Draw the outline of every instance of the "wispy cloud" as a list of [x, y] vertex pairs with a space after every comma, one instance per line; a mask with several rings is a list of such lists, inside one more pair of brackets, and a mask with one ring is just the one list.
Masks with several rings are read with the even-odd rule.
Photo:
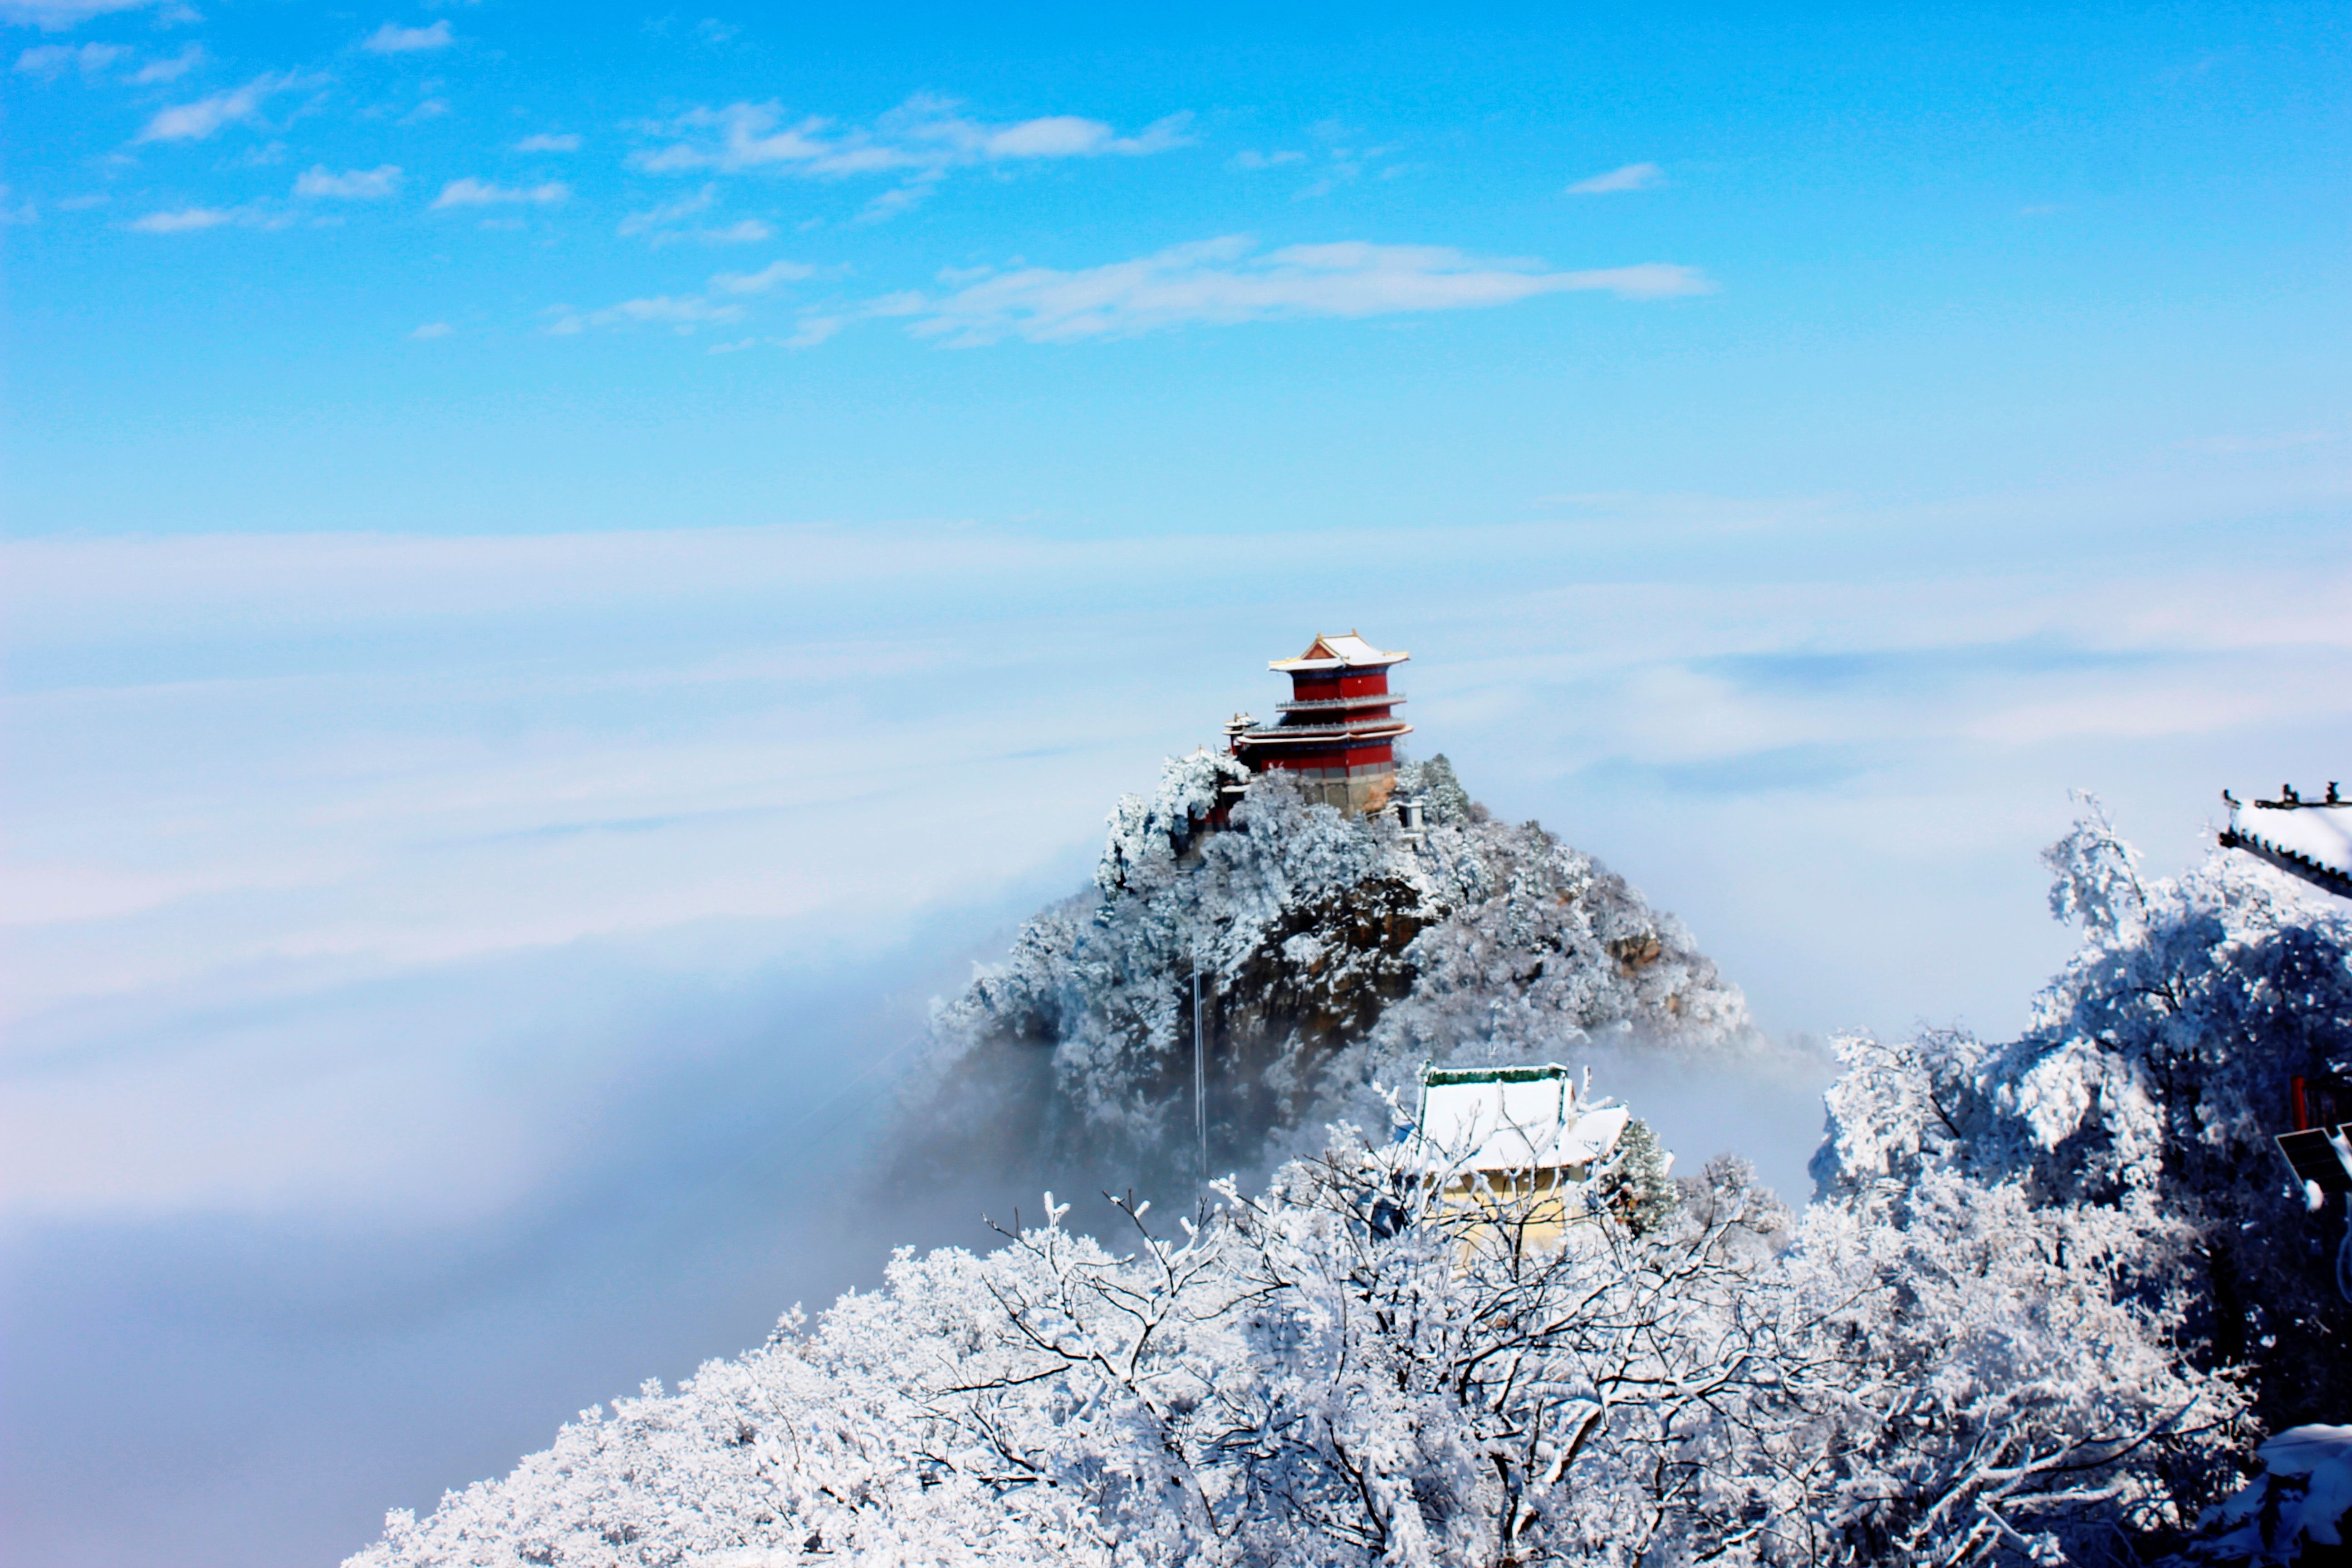
[[1171, 114], [1129, 136], [1105, 122], [1075, 115], [1055, 115], [999, 124], [963, 115], [952, 100], [919, 95], [867, 127], [842, 126], [814, 115], [788, 121], [779, 104], [739, 102], [720, 108], [698, 108], [646, 128], [667, 144], [637, 152], [630, 162], [646, 172], [782, 173], [824, 180], [877, 175], [904, 181], [899, 190], [877, 200], [864, 216], [871, 222], [914, 205], [948, 170], [961, 167], [1104, 156], [1146, 156], [1188, 145], [1189, 113]]
[[403, 176], [400, 166], [386, 164], [372, 170], [350, 170], [337, 175], [323, 165], [317, 165], [299, 175], [292, 189], [298, 197], [361, 200], [384, 199], [395, 194]]
[[691, 332], [703, 324], [737, 321], [744, 315], [742, 306], [713, 300], [707, 295], [663, 296], [634, 299], [595, 310], [580, 311], [558, 306], [546, 330], [553, 335], [576, 335], [591, 329], [623, 325], [666, 324], [682, 332]]
[[443, 321], [435, 321], [419, 325], [406, 335], [413, 340], [425, 341], [446, 337], [451, 334], [453, 330], [449, 323]]
[[635, 237], [668, 227], [709, 209], [717, 201], [717, 187], [707, 184], [698, 192], [650, 208], [624, 216], [616, 231], [621, 237]]
[[189, 43], [177, 56], [151, 62], [133, 74], [131, 79], [134, 84], [146, 85], [176, 80], [202, 63], [207, 57], [200, 46]]
[[171, 107], [156, 112], [133, 141], [138, 143], [207, 139], [226, 125], [256, 121], [265, 101], [273, 95], [303, 84], [291, 73], [266, 74], [242, 86], [221, 91], [188, 104]]
[[719, 199], [716, 184], [706, 184], [698, 192], [625, 216], [616, 230], [623, 237], [650, 236], [650, 244], [658, 247], [684, 242], [720, 245], [762, 242], [773, 237], [771, 226], [756, 218], [746, 218], [722, 225], [685, 226], [687, 220], [709, 210]]
[[874, 313], [912, 318], [909, 331], [955, 346], [972, 346], [1013, 338], [1042, 343], [1129, 336], [1192, 323], [1225, 324], [1297, 317], [1363, 317], [1498, 306], [1552, 292], [1599, 291], [1631, 300], [1655, 300], [1710, 292], [1715, 285], [1696, 268], [1664, 262], [1589, 270], [1547, 270], [1538, 261], [1477, 258], [1447, 247], [1376, 245], [1360, 242], [1292, 246], [1258, 256], [1249, 237], [1231, 236], [1074, 272], [1032, 267], [979, 276], [950, 274], [951, 291], [940, 296], [903, 295], [876, 302]]
[[573, 335], [596, 328], [650, 324], [668, 326], [682, 333], [691, 333], [705, 324], [734, 322], [745, 315], [743, 300], [765, 295], [785, 285], [816, 277], [819, 269], [803, 263], [780, 259], [755, 272], [714, 274], [701, 294], [653, 296], [627, 300], [595, 310], [580, 310], [567, 305], [550, 308], [547, 331], [553, 335]]
[[787, 283], [807, 280], [817, 276], [817, 268], [805, 264], [780, 259], [753, 273], [722, 273], [712, 276], [710, 286], [714, 292], [740, 296], [765, 294]]
[[32, 47], [22, 51], [14, 67], [15, 73], [52, 79], [72, 69], [87, 77], [102, 71], [128, 51], [117, 46], [91, 42], [83, 46], [48, 45]]
[[927, 171], [873, 197], [860, 213], [858, 221], [866, 224], [884, 222], [919, 205], [935, 190], [942, 176], [937, 171]]
[[551, 133], [542, 132], [525, 137], [512, 145], [514, 151], [525, 153], [566, 153], [579, 150], [583, 143], [583, 138], [577, 133]]
[[454, 41], [449, 22], [444, 19], [421, 27], [407, 27], [387, 21], [363, 41], [361, 47], [370, 52], [387, 55], [435, 50], [450, 46]]
[[1279, 150], [1266, 153], [1246, 149], [1234, 154], [1229, 161], [1229, 167], [1248, 171], [1256, 171], [1288, 164], [1303, 163], [1307, 159], [1307, 153], [1295, 150]]
[[0, 0], [0, 23], [16, 26], [31, 26], [48, 31], [66, 30], [99, 16], [152, 6], [158, 0]]
[[192, 206], [179, 209], [153, 212], [132, 221], [128, 226], [133, 231], [152, 234], [173, 234], [198, 231], [237, 222], [239, 215], [234, 209]]
[[773, 232], [769, 225], [758, 219], [745, 218], [728, 225], [703, 227], [677, 234], [656, 237], [656, 244], [686, 239], [706, 244], [719, 245], [759, 243], [773, 237]]
[[462, 207], [506, 205], [561, 205], [571, 194], [569, 186], [562, 182], [550, 182], [532, 186], [510, 186], [470, 177], [449, 182], [430, 206], [435, 210]]
[[1646, 162], [1628, 164], [1577, 181], [1567, 187], [1565, 195], [1588, 195], [1623, 193], [1655, 187], [1664, 183], [1664, 176], [1660, 165]]

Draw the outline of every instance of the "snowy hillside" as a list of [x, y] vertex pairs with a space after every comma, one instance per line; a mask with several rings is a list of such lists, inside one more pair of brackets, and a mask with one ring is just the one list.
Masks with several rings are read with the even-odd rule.
[[[1337, 1117], [1382, 1126], [1387, 1114], [1372, 1086], [1404, 1084], [1424, 1060], [1472, 1064], [1570, 1058], [1598, 1038], [1696, 1052], [1746, 1049], [1757, 1042], [1745, 1004], [1673, 917], [1652, 909], [1621, 879], [1536, 826], [1500, 824], [1468, 799], [1443, 756], [1404, 767], [1399, 787], [1427, 801], [1428, 832], [1413, 843], [1388, 820], [1347, 820], [1328, 807], [1308, 807], [1279, 774], [1249, 776], [1225, 757], [1202, 752], [1169, 763], [1154, 797], [1127, 797], [1113, 815], [1093, 894], [1028, 921], [1007, 963], [983, 973], [939, 1019], [943, 1071], [984, 1076], [1005, 1069], [1005, 1057], [1043, 1056], [1028, 1095], [1037, 1139], [1100, 1151], [1110, 1169], [1142, 1162], [1190, 1138], [1193, 975], [1200, 975], [1215, 1169], [1249, 1168], [1265, 1140], [1294, 1152]], [[1228, 779], [1249, 783], [1230, 830], [1202, 826]]]
[[[2352, 1070], [2352, 918], [2262, 866], [2221, 854], [2178, 882], [2147, 880], [2096, 810], [2051, 852], [2053, 910], [2084, 936], [2019, 1041], [1845, 1039], [1811, 1204], [1793, 1215], [1731, 1158], [1668, 1186], [1649, 1167], [1601, 1172], [1593, 1207], [1557, 1251], [1516, 1252], [1387, 1142], [1342, 1126], [1253, 1191], [1232, 1185], [1169, 1221], [1142, 1205], [1099, 1241], [1071, 1233], [1060, 1206], [992, 1253], [900, 1251], [882, 1289], [782, 1322], [763, 1348], [583, 1415], [509, 1477], [454, 1493], [425, 1521], [397, 1512], [352, 1568], [898, 1563], [1535, 1564], [2283, 1562], [2336, 1539], [2352, 1366], [2326, 1262], [2343, 1218], [2309, 1212], [2270, 1147], [2289, 1079]], [[1020, 1081], [1082, 1126], [1160, 1139], [1194, 959], [1221, 995], [1223, 1037], [1252, 1064], [1266, 1128], [1428, 1056], [1552, 1055], [1629, 1029], [1667, 1050], [1738, 1050], [1749, 1035], [1740, 1005], [1675, 927], [1580, 854], [1453, 802], [1424, 847], [1254, 788], [1244, 832], [1189, 832], [1217, 767], [1195, 758], [1117, 818], [1097, 901], [1033, 921], [1013, 962], [979, 980], [940, 1023], [962, 1068], [992, 1052], [1050, 1068]], [[2263, 1475], [2237, 1490], [2263, 1432]]]

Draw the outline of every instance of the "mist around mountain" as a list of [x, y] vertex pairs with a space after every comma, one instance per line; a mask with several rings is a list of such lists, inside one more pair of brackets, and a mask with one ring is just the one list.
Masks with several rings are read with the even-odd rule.
[[[1720, 1064], [1765, 1048], [1740, 1000], [1675, 923], [1580, 851], [1476, 810], [1436, 758], [1407, 780], [1433, 807], [1423, 843], [1253, 781], [1230, 830], [1205, 830], [1226, 766], [1206, 754], [1171, 763], [1157, 795], [1121, 803], [1091, 894], [1033, 919], [1011, 955], [937, 1014], [932, 1066], [878, 1156], [903, 1194], [990, 1160], [1131, 1172], [1184, 1201], [1120, 1195], [1084, 1234], [1055, 1196], [991, 1252], [899, 1250], [881, 1289], [784, 1319], [763, 1347], [583, 1415], [508, 1477], [454, 1493], [426, 1520], [398, 1513], [354, 1565], [955, 1563], [2318, 1563], [2336, 1549], [2336, 1420], [2352, 1409], [2352, 1367], [2328, 1267], [2344, 1216], [2310, 1209], [2270, 1145], [2292, 1078], [2352, 1070], [2352, 918], [2254, 864], [2219, 854], [2178, 880], [2148, 879], [2095, 805], [2050, 855], [2053, 910], [2084, 935], [2018, 1040], [1844, 1038], [1811, 1202], [1793, 1212], [1731, 1157], [1667, 1181], [1652, 1140], [1630, 1138], [1558, 1251], [1497, 1245], [1512, 1216], [1466, 1211], [1391, 1144], [1393, 1096], [1421, 1061], [1569, 1060], [1604, 1044]], [[1267, 1173], [1187, 1187], [1194, 973], [1219, 1073], [1212, 1152], [1221, 1168]]]

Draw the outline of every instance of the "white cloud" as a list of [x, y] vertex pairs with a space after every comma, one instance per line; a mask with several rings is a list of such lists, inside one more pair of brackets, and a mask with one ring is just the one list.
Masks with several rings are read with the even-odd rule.
[[711, 291], [734, 295], [756, 295], [770, 292], [782, 283], [804, 280], [815, 276], [817, 268], [810, 266], [787, 260], [778, 260], [760, 271], [745, 274], [725, 273], [715, 275], [710, 280]]
[[807, 314], [799, 320], [795, 332], [789, 338], [782, 341], [779, 346], [797, 350], [813, 348], [831, 339], [847, 323], [847, 318], [831, 314]]
[[771, 226], [758, 219], [746, 218], [723, 226], [697, 229], [684, 236], [706, 244], [744, 244], [763, 242], [772, 237]]
[[454, 329], [445, 321], [420, 324], [408, 334], [411, 339], [422, 341], [436, 339], [451, 335]]
[[299, 197], [368, 200], [383, 199], [394, 195], [402, 179], [402, 171], [397, 165], [386, 164], [372, 170], [352, 170], [337, 175], [322, 165], [316, 165], [297, 177], [292, 193]]
[[1664, 173], [1658, 164], [1645, 162], [1625, 165], [1577, 182], [1568, 186], [1565, 194], [1583, 195], [1622, 193], [1651, 188], [1664, 183]]
[[443, 19], [423, 27], [404, 27], [387, 21], [362, 43], [362, 47], [373, 53], [392, 54], [435, 50], [447, 47], [454, 42], [448, 20]]
[[536, 205], [558, 205], [567, 200], [571, 193], [568, 185], [557, 181], [527, 187], [510, 187], [470, 177], [449, 182], [431, 205], [434, 210], [459, 207], [515, 204]]
[[689, 333], [703, 324], [735, 321], [743, 316], [741, 306], [712, 300], [709, 296], [656, 296], [622, 301], [608, 308], [583, 312], [559, 306], [546, 330], [553, 335], [575, 335], [591, 329], [620, 325], [656, 324], [667, 325], [683, 333]]
[[740, 102], [718, 109], [696, 108], [649, 129], [671, 140], [667, 146], [636, 154], [635, 166], [653, 172], [776, 170], [827, 178], [930, 172], [982, 163], [1108, 155], [1150, 155], [1188, 144], [1189, 114], [1169, 115], [1133, 136], [1121, 137], [1106, 122], [1062, 114], [996, 125], [958, 114], [953, 101], [919, 95], [885, 115], [872, 128], [838, 128], [822, 117], [804, 117], [787, 125], [780, 105]]
[[133, 74], [131, 79], [134, 84], [143, 85], [173, 81], [186, 74], [205, 60], [205, 53], [200, 46], [192, 43], [184, 48], [178, 56], [151, 62]]
[[936, 187], [938, 178], [935, 174], [918, 177], [877, 195], [869, 201], [859, 216], [858, 222], [869, 224], [883, 222], [916, 206], [928, 197]]
[[133, 141], [139, 142], [207, 139], [226, 125], [257, 120], [262, 105], [270, 96], [300, 84], [291, 74], [267, 74], [237, 88], [222, 91], [191, 103], [164, 109], [154, 115]]
[[1034, 119], [984, 134], [980, 143], [984, 156], [992, 158], [1050, 158], [1090, 155], [1104, 150], [1112, 138], [1112, 128], [1106, 123], [1070, 115]]
[[911, 317], [911, 332], [965, 347], [1016, 337], [1040, 342], [1129, 336], [1192, 322], [1221, 324], [1313, 315], [1349, 318], [1496, 306], [1550, 293], [1601, 290], [1623, 299], [1659, 299], [1709, 292], [1715, 286], [1697, 269], [1664, 262], [1578, 271], [1552, 271], [1527, 259], [1481, 259], [1446, 247], [1375, 245], [1360, 242], [1293, 246], [1258, 256], [1249, 237], [1233, 236], [1170, 249], [1130, 260], [1072, 272], [1032, 267], [980, 275], [950, 275], [952, 291], [935, 298], [910, 294], [877, 302], [872, 313]]
[[11, 191], [9, 186], [0, 183], [0, 226], [19, 226], [36, 224], [40, 220], [37, 205], [29, 199], [17, 203], [11, 201]]
[[1243, 150], [1229, 160], [1229, 166], [1242, 170], [1254, 171], [1306, 161], [1306, 153], [1294, 150], [1280, 150], [1267, 154], [1252, 150]]
[[616, 229], [621, 236], [651, 235], [650, 243], [657, 247], [688, 241], [708, 244], [737, 244], [762, 242], [773, 237], [771, 226], [758, 219], [745, 218], [719, 226], [680, 227], [685, 220], [709, 210], [718, 201], [718, 187], [708, 184], [698, 192], [646, 210], [626, 215]]
[[47, 31], [66, 30], [100, 16], [144, 8], [154, 4], [156, 0], [0, 0], [0, 23], [16, 26], [32, 26]]
[[398, 123], [404, 125], [415, 124], [447, 114], [451, 108], [446, 100], [429, 97], [420, 101], [416, 106], [401, 118]]
[[90, 76], [106, 68], [127, 51], [118, 46], [92, 43], [80, 46], [49, 45], [28, 47], [20, 54], [14, 68], [16, 73], [52, 79], [71, 68]]
[[641, 212], [626, 215], [618, 226], [617, 233], [625, 237], [665, 228], [709, 209], [717, 200], [717, 187], [707, 184], [698, 192]]
[[152, 213], [131, 222], [128, 226], [134, 231], [153, 234], [173, 234], [210, 228], [237, 221], [237, 215], [234, 210], [193, 206], [185, 208]]
[[572, 152], [580, 149], [583, 140], [578, 133], [537, 133], [522, 139], [514, 144], [514, 151], [525, 153]]
[[551, 308], [547, 331], [553, 335], [574, 335], [596, 328], [650, 324], [667, 325], [682, 333], [691, 333], [702, 325], [736, 321], [746, 314], [740, 300], [771, 293], [782, 285], [814, 278], [819, 269], [803, 263], [780, 259], [755, 272], [713, 274], [703, 294], [681, 296], [662, 295], [626, 300], [600, 310], [583, 311], [565, 305]]

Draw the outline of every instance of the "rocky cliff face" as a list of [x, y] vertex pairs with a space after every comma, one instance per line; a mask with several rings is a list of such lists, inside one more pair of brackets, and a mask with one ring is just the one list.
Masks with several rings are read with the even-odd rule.
[[[1306, 803], [1279, 775], [1248, 777], [1224, 758], [1203, 752], [1169, 763], [1153, 797], [1127, 797], [1113, 814], [1094, 894], [1043, 912], [1025, 925], [1007, 963], [984, 972], [937, 1019], [940, 1068], [975, 1093], [987, 1078], [1035, 1141], [1143, 1158], [1190, 1143], [1194, 976], [1210, 1063], [1213, 1159], [1222, 1167], [1249, 1165], [1338, 1117], [1377, 1127], [1389, 1116], [1375, 1087], [1405, 1085], [1423, 1060], [1462, 1064], [1567, 1059], [1598, 1039], [1688, 1052], [1742, 1050], [1756, 1040], [1745, 1005], [1673, 917], [1653, 909], [1622, 879], [1534, 824], [1503, 825], [1470, 801], [1443, 757], [1406, 767], [1400, 785], [1428, 802], [1429, 831], [1412, 843], [1389, 821], [1354, 821]], [[1221, 785], [1246, 780], [1247, 791], [1224, 831], [1204, 826]]]

